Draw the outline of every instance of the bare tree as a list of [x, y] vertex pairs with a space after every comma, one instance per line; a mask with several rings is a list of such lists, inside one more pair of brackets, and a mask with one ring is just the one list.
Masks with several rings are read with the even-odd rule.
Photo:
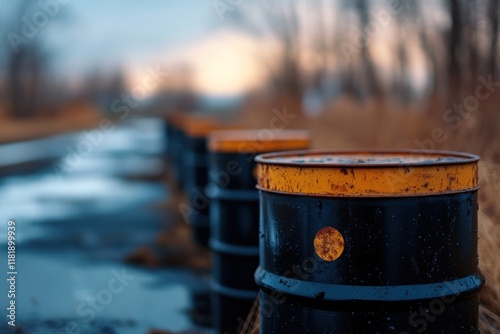
[[[383, 92], [381, 87], [376, 69], [371, 55], [369, 46], [367, 43], [366, 39], [362, 39], [363, 44], [361, 48], [361, 59], [364, 73], [369, 91], [372, 95], [374, 97], [378, 99], [382, 98]], [[354, 4], [357, 10], [358, 18], [359, 22], [362, 27], [368, 27], [371, 21], [369, 13], [370, 9], [369, 5], [368, 0], [355, 0]]]
[[277, 63], [277, 70], [274, 79], [279, 93], [289, 97], [295, 97], [298, 101], [302, 101], [303, 87], [303, 79], [300, 66], [300, 52], [301, 50], [299, 38], [300, 30], [300, 24], [296, 6], [289, 0], [285, 1], [278, 1], [276, 11], [269, 12], [268, 21], [275, 38], [279, 41], [280, 47]]
[[[384, 42], [383, 38], [370, 40], [365, 36], [357, 36], [353, 41], [353, 28], [362, 32], [377, 23], [376, 8], [380, 8], [382, 2], [377, 0], [357, 0], [333, 4], [321, 1], [281, 0], [257, 7], [258, 15], [251, 16], [242, 10], [240, 15], [248, 31], [264, 30], [275, 39], [280, 48], [279, 54], [270, 68], [270, 80], [278, 92], [301, 99], [303, 92], [311, 87], [320, 91], [324, 82], [334, 75], [338, 78], [345, 94], [352, 94], [356, 99], [369, 96], [378, 101], [395, 100], [405, 104], [414, 103], [414, 86], [409, 75], [417, 53], [424, 56], [424, 70], [428, 84], [422, 101], [431, 105], [430, 110], [455, 102], [465, 93], [473, 89], [475, 78], [480, 72], [497, 73], [498, 31], [500, 27], [500, 0], [450, 0], [410, 1], [400, 3], [402, 10], [395, 12], [390, 30], [396, 42], [391, 48], [394, 59], [391, 78], [380, 67], [381, 62], [374, 50]], [[312, 48], [317, 55], [317, 67], [311, 72], [305, 72], [302, 58], [304, 51]], [[339, 61], [339, 46], [344, 42], [356, 47], [348, 62]], [[329, 11], [341, 11], [336, 22], [328, 21], [323, 14]], [[304, 26], [304, 17], [313, 16], [316, 24], [312, 30]], [[303, 11], [308, 4], [312, 10]], [[390, 86], [383, 86], [388, 81]]]
[[492, 74], [496, 74], [497, 68], [497, 63], [498, 41], [499, 19], [500, 2], [497, 0], [489, 0], [488, 9], [488, 18], [490, 26], [491, 32], [491, 36], [488, 57], [488, 62], [487, 66], [488, 72]]
[[[37, 114], [38, 110], [39, 89], [41, 84], [43, 74], [47, 59], [43, 53], [40, 41], [36, 38], [32, 38], [26, 43], [17, 46], [16, 51], [10, 44], [7, 49], [7, 73], [6, 77], [7, 95], [9, 102], [10, 115], [13, 117], [28, 117]], [[17, 9], [17, 15], [12, 15], [11, 32], [17, 29], [22, 17], [30, 10], [34, 3], [27, 1], [21, 1]]]
[[459, 93], [462, 81], [460, 61], [462, 41], [461, 34], [463, 26], [463, 23], [461, 11], [461, 5], [460, 0], [447, 0], [448, 2], [451, 24], [448, 37], [447, 49], [448, 69], [447, 81], [448, 85], [448, 98], [451, 103], [456, 98]]
[[301, 64], [304, 48], [301, 38], [304, 34], [305, 30], [303, 26], [304, 14], [299, 12], [300, 3], [295, 0], [277, 0], [272, 2], [264, 1], [260, 1], [249, 4], [246, 10], [241, 10], [247, 15], [242, 15], [236, 26], [257, 36], [272, 39], [278, 48], [278, 52], [276, 56], [271, 59], [270, 55], [263, 52], [258, 57], [268, 71], [270, 85], [273, 90], [275, 96], [285, 97], [288, 100], [292, 100], [293, 105], [301, 106], [303, 97], [306, 88], [308, 79]]

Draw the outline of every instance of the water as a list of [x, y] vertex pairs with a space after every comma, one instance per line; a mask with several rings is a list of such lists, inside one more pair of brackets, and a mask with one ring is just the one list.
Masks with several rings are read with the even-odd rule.
[[[4, 170], [0, 169], [1, 228], [6, 230], [6, 221], [13, 218], [16, 222], [16, 252], [18, 274], [16, 283], [17, 325], [27, 333], [64, 333], [67, 328], [77, 328], [83, 333], [145, 333], [154, 328], [177, 331], [194, 328], [187, 312], [191, 307], [191, 292], [200, 287], [200, 278], [190, 271], [167, 268], [147, 269], [127, 265], [123, 259], [139, 246], [152, 245], [158, 233], [173, 220], [170, 212], [154, 209], [168, 198], [169, 192], [161, 177], [163, 144], [162, 123], [155, 119], [135, 119], [118, 126], [111, 132], [107, 133], [100, 144], [94, 146], [92, 152], [84, 156], [79, 164], [62, 178], [50, 167], [54, 161], [64, 161], [68, 145], [75, 146], [85, 138], [82, 132], [22, 143], [0, 146], [0, 152], [17, 152], [7, 155], [10, 160], [2, 159]], [[30, 163], [29, 171], [14, 173], [4, 167], [18, 163]], [[6, 249], [6, 235], [1, 231], [0, 247]], [[0, 309], [5, 310], [7, 300], [2, 295]], [[6, 256], [1, 256], [0, 266], [6, 269]], [[7, 291], [2, 281], [1, 294]]]

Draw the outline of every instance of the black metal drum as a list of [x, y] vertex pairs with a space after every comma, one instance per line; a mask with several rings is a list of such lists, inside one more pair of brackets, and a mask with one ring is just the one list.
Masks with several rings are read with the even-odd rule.
[[260, 265], [254, 276], [260, 288], [260, 333], [464, 333], [478, 333], [478, 293], [484, 282], [478, 270], [477, 243], [477, 225], [478, 157], [470, 154], [437, 151], [431, 152], [325, 152], [303, 151], [290, 153], [266, 154], [257, 157], [258, 187], [260, 191]]
[[256, 130], [221, 131], [212, 133], [209, 139], [210, 159], [208, 179], [209, 185], [211, 233], [210, 246], [213, 252], [212, 280], [213, 300], [213, 323], [217, 333], [240, 333], [243, 324], [258, 294], [258, 289], [253, 277], [259, 261], [259, 201], [258, 192], [256, 188], [255, 165], [254, 159], [257, 153], [308, 148], [310, 143], [307, 131], [285, 130], [277, 132], [263, 129]]

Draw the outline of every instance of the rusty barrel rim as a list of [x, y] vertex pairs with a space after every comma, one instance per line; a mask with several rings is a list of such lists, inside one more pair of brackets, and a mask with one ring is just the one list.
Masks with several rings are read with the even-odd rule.
[[187, 136], [194, 138], [202, 138], [206, 139], [212, 131], [231, 129], [236, 129], [241, 128], [241, 125], [226, 119], [222, 119], [219, 117], [213, 115], [199, 114], [188, 114], [181, 118], [180, 126]]
[[248, 129], [246, 130], [227, 130], [215, 131], [210, 134], [209, 141], [209, 150], [218, 153], [237, 153], [241, 154], [252, 153], [258, 153], [289, 150], [287, 151], [305, 149], [309, 147], [311, 142], [311, 137], [309, 131], [305, 130], [287, 130], [275, 131], [268, 129]]
[[479, 156], [473, 154], [449, 151], [430, 150], [426, 151], [416, 150], [304, 150], [262, 154], [256, 157], [257, 166], [258, 190], [291, 195], [338, 197], [402, 197], [425, 196], [464, 192], [478, 189], [478, 166]]

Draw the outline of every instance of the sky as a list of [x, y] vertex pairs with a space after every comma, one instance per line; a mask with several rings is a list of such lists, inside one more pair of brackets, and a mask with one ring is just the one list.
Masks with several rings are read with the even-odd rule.
[[[165, 71], [175, 74], [181, 68], [189, 68], [191, 86], [201, 95], [216, 96], [237, 96], [263, 85], [268, 70], [262, 62], [262, 58], [270, 59], [277, 46], [255, 33], [244, 32], [231, 24], [230, 16], [249, 14], [251, 5], [262, 15], [262, 8], [258, 1], [246, 2], [219, 0], [150, 0], [146, 1], [120, 0], [34, 0], [31, 12], [25, 16], [30, 23], [45, 5], [58, 3], [57, 12], [28, 43], [40, 43], [50, 60], [50, 69], [55, 78], [62, 77], [76, 92], [90, 73], [111, 74], [123, 69], [129, 89], [139, 86], [148, 74], [148, 69], [161, 67]], [[372, 50], [383, 72], [390, 73], [394, 62], [392, 51], [389, 47], [393, 41], [393, 30], [384, 28], [371, 42]], [[25, 21], [15, 15], [18, 1], [0, 0], [0, 34], [6, 36], [10, 32], [21, 34]], [[427, 77], [420, 52], [412, 52], [412, 67], [408, 76], [422, 88]], [[300, 11], [307, 29], [312, 32], [317, 28], [317, 12], [309, 12], [305, 5]], [[172, 74], [167, 85], [175, 86], [176, 82], [185, 78], [181, 72], [181, 78]], [[373, 9], [374, 15], [388, 5], [382, 0], [380, 6]], [[333, 21], [340, 19], [349, 20], [337, 11], [332, 11], [336, 17]], [[336, 67], [347, 66], [341, 59], [337, 61]], [[306, 42], [312, 39], [309, 34], [304, 34]], [[313, 54], [303, 47], [304, 52]], [[150, 91], [151, 96], [156, 91]], [[305, 65], [312, 62], [308, 60]]]
[[[146, 2], [115, 0], [100, 1], [96, 0], [40, 0], [44, 4], [60, 2], [57, 12], [28, 43], [40, 42], [51, 58], [50, 69], [57, 76], [70, 77], [74, 81], [69, 83], [77, 86], [82, 78], [91, 71], [110, 73], [119, 69], [124, 69], [128, 84], [132, 87], [138, 84], [147, 73], [147, 68], [161, 67], [175, 71], [179, 66], [190, 67], [194, 76], [192, 80], [195, 89], [203, 94], [212, 95], [236, 95], [255, 87], [262, 81], [256, 63], [250, 55], [256, 46], [249, 38], [235, 32], [229, 26], [227, 21], [222, 19], [212, 1], [200, 0], [150, 0]], [[15, 6], [2, 0], [0, 16], [4, 21], [16, 13]], [[24, 23], [21, 19], [10, 23], [8, 31], [21, 35]], [[38, 1], [26, 17], [33, 23], [33, 15], [42, 10], [42, 5]]]

